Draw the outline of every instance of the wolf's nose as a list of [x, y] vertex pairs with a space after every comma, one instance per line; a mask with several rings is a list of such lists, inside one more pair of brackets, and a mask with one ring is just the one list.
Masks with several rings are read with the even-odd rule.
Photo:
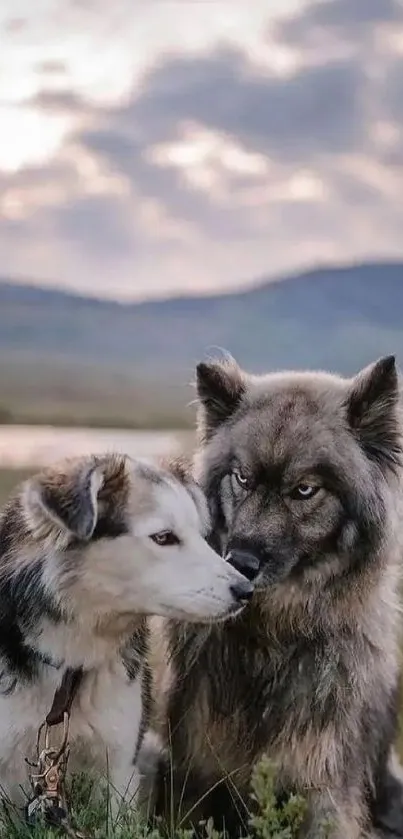
[[230, 551], [226, 558], [227, 561], [237, 570], [250, 581], [254, 580], [259, 572], [260, 568], [260, 559], [255, 555], [246, 551], [234, 549]]
[[230, 588], [230, 590], [236, 601], [240, 603], [245, 603], [249, 601], [252, 597], [254, 590], [254, 588], [250, 582], [245, 579], [245, 580], [232, 585]]

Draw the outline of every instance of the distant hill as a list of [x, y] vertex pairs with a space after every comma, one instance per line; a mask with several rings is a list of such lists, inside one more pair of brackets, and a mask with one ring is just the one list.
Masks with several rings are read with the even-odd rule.
[[350, 373], [383, 354], [395, 353], [403, 365], [403, 263], [385, 262], [319, 269], [275, 282], [261, 282], [245, 291], [208, 297], [189, 296], [129, 305], [77, 296], [63, 292], [0, 280], [0, 383], [3, 389], [9, 372], [16, 382], [20, 366], [38, 376], [45, 369], [62, 370], [59, 396], [65, 398], [63, 381], [82, 380], [84, 392], [90, 379], [102, 391], [102, 382], [109, 382], [107, 390], [119, 371], [123, 391], [130, 381], [157, 383], [162, 387], [174, 386], [183, 385], [191, 377], [195, 362], [219, 348], [226, 348], [246, 367], [257, 372], [268, 369], [315, 367]]

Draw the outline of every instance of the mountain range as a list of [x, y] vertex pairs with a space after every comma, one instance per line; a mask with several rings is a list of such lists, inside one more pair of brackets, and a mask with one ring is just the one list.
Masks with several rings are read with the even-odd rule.
[[261, 281], [242, 291], [208, 296], [183, 296], [148, 302], [127, 304], [81, 296], [29, 284], [16, 283], [6, 277], [0, 281], [0, 383], [9, 374], [18, 378], [18, 370], [59, 369], [72, 379], [90, 371], [102, 391], [102, 375], [111, 382], [117, 376], [139, 382], [184, 383], [189, 379], [198, 360], [223, 348], [231, 352], [243, 366], [256, 372], [282, 368], [323, 368], [351, 373], [383, 354], [395, 353], [403, 364], [403, 263], [390, 261], [320, 268], [276, 281]]

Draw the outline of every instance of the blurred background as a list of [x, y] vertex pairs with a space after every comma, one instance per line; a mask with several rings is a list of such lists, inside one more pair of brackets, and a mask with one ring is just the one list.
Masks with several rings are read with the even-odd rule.
[[401, 0], [82, 0], [1, 0], [0, 17], [0, 459], [2, 498], [19, 474], [66, 454], [111, 447], [142, 455], [165, 451], [191, 438], [194, 416], [190, 383], [197, 360], [224, 347], [251, 371], [307, 366], [351, 373], [386, 352], [403, 356], [403, 6]]

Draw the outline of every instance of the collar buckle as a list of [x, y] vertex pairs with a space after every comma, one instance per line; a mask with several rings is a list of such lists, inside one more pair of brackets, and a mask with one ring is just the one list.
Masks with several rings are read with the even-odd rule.
[[[25, 809], [28, 823], [33, 825], [40, 817], [46, 824], [61, 828], [66, 835], [79, 839], [89, 839], [71, 825], [65, 791], [65, 779], [70, 749], [68, 740], [69, 734], [70, 711], [74, 698], [81, 683], [83, 674], [82, 669], [73, 670], [69, 669], [65, 672], [60, 686], [55, 693], [51, 709], [38, 731], [36, 746], [36, 762], [26, 761], [30, 767], [29, 777], [32, 790], [32, 796]], [[63, 729], [60, 741], [56, 743], [51, 743], [51, 730], [62, 723]]]

